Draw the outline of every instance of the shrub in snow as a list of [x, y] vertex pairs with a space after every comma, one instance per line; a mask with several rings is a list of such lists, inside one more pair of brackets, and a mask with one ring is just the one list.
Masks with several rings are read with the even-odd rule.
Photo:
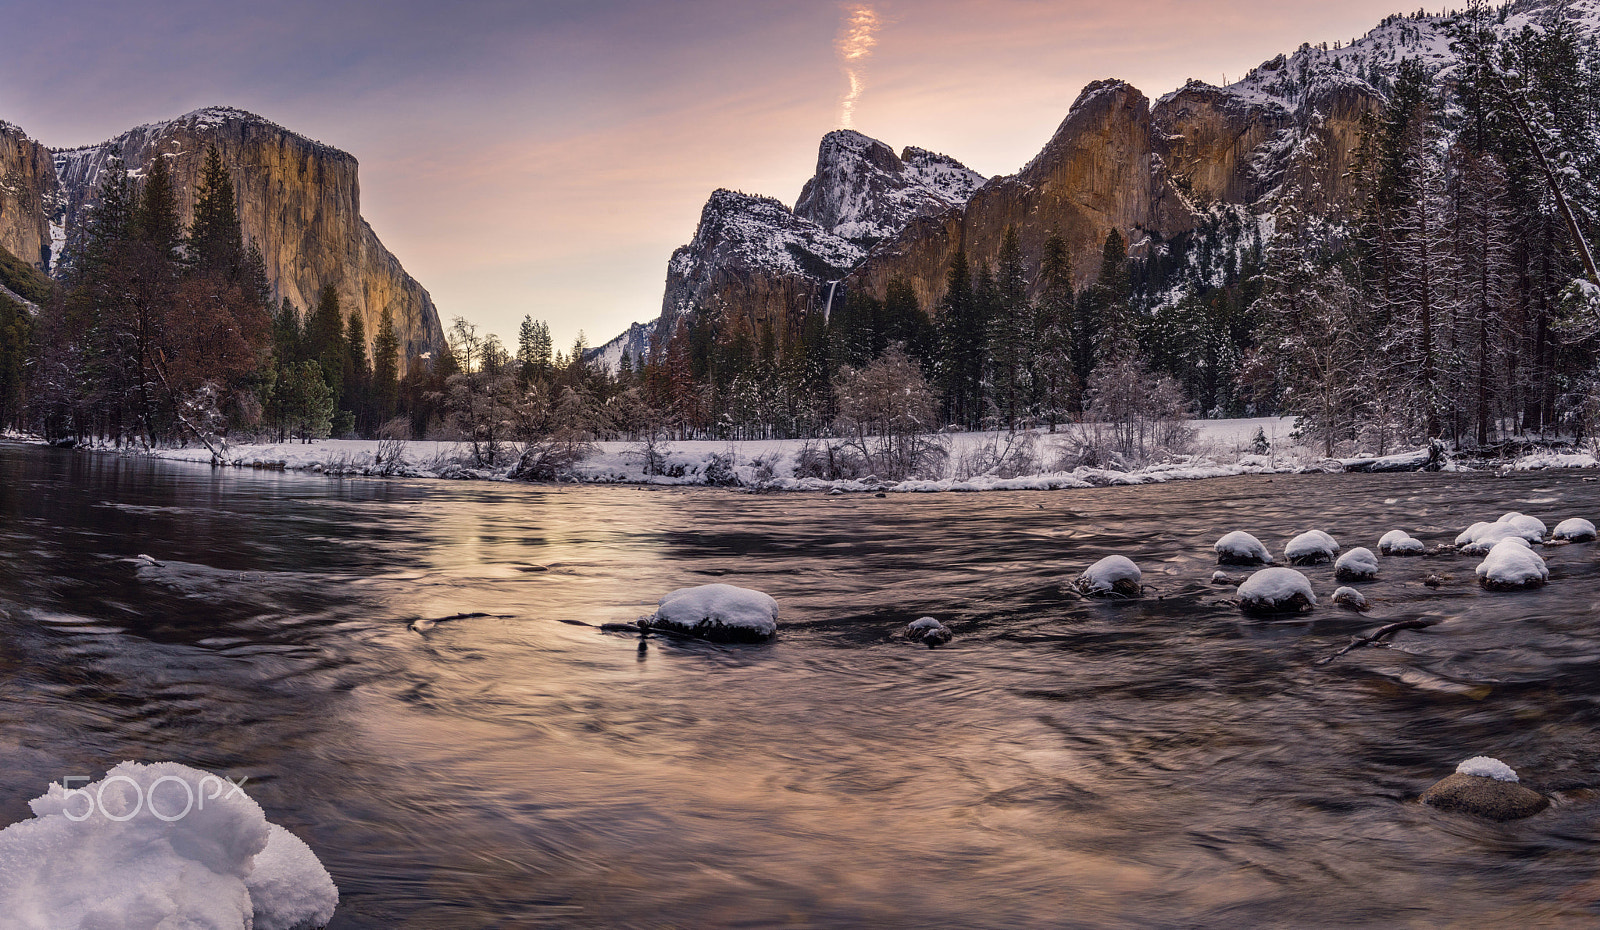
[[1391, 530], [1382, 537], [1379, 542], [1379, 551], [1382, 555], [1391, 556], [1406, 556], [1421, 555], [1425, 553], [1426, 549], [1425, 545], [1402, 530]]
[[1233, 531], [1220, 538], [1213, 546], [1218, 554], [1218, 562], [1222, 564], [1248, 565], [1271, 564], [1273, 560], [1266, 548], [1251, 534], [1241, 531]]
[[952, 632], [936, 618], [930, 617], [922, 617], [910, 623], [906, 630], [906, 635], [909, 640], [921, 643], [933, 648], [950, 642], [953, 637]]
[[1313, 564], [1332, 561], [1339, 551], [1339, 545], [1335, 539], [1328, 534], [1319, 530], [1313, 530], [1301, 534], [1293, 539], [1285, 549], [1285, 556], [1291, 564]]
[[764, 593], [727, 584], [712, 584], [676, 590], [662, 597], [655, 615], [641, 619], [641, 625], [653, 629], [661, 629], [686, 635], [721, 641], [756, 642], [767, 640], [776, 634], [778, 606], [774, 599]]
[[1092, 565], [1074, 582], [1079, 591], [1087, 596], [1136, 598], [1141, 595], [1141, 572], [1135, 563], [1123, 556], [1114, 555], [1103, 558]]
[[1524, 539], [1517, 537], [1503, 538], [1493, 546], [1475, 570], [1482, 586], [1492, 589], [1515, 589], [1543, 585], [1548, 579], [1549, 573], [1544, 561], [1537, 553], [1533, 552]]
[[1368, 601], [1360, 591], [1350, 587], [1340, 587], [1334, 592], [1333, 603], [1337, 606], [1358, 611], [1365, 611], [1368, 606]]
[[168, 761], [148, 765], [124, 761], [99, 782], [71, 790], [56, 784], [29, 805], [36, 816], [0, 831], [0, 911], [9, 927], [36, 930], [88, 927], [151, 930], [180, 927], [193, 930], [311, 930], [328, 924], [338, 902], [338, 890], [312, 851], [294, 835], [266, 821], [261, 808], [234, 785], [211, 774]]
[[1558, 524], [1552, 534], [1552, 539], [1574, 541], [1586, 541], [1596, 539], [1597, 533], [1595, 525], [1588, 520], [1581, 518], [1570, 518]]
[[1478, 756], [1461, 762], [1454, 773], [1427, 789], [1420, 800], [1442, 810], [1463, 812], [1497, 821], [1521, 819], [1538, 813], [1546, 808], [1550, 802], [1544, 796], [1519, 784], [1518, 776], [1507, 764], [1493, 758]]
[[1377, 557], [1366, 547], [1357, 547], [1340, 556], [1335, 564], [1335, 576], [1337, 580], [1345, 582], [1372, 580], [1377, 575], [1379, 568]]
[[1317, 602], [1308, 579], [1300, 572], [1287, 568], [1266, 568], [1252, 574], [1238, 589], [1240, 608], [1250, 613], [1305, 612], [1312, 609]]

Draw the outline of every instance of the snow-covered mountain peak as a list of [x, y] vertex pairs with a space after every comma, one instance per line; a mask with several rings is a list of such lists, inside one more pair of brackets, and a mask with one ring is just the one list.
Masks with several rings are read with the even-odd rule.
[[776, 199], [718, 188], [705, 205], [693, 240], [674, 254], [668, 272], [690, 276], [695, 265], [714, 259], [718, 265], [755, 269], [774, 274], [796, 274], [816, 277], [839, 276], [860, 261], [865, 250], [794, 214]]
[[897, 233], [916, 218], [944, 211], [965, 202], [985, 179], [953, 159], [917, 148], [908, 148], [898, 157], [888, 145], [853, 130], [837, 130], [822, 137], [815, 175], [807, 181], [796, 204], [794, 214], [814, 222], [834, 234], [866, 247]]

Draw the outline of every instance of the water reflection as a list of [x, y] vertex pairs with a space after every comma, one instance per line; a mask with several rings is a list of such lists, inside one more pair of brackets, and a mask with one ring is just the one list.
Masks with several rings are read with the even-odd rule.
[[[1210, 544], [1227, 529], [1249, 529], [1275, 550], [1307, 527], [1328, 530], [1349, 548], [1401, 527], [1431, 545], [1513, 507], [1554, 520], [1600, 513], [1600, 493], [1574, 476], [1305, 476], [1072, 492], [843, 498], [392, 481], [342, 481], [0, 447], [0, 753], [0, 823], [27, 816], [24, 802], [61, 774], [97, 774], [123, 758], [170, 758], [249, 778], [253, 796], [320, 853], [345, 895], [336, 927], [627, 926], [1223, 926], [1357, 923], [1592, 926], [1600, 913], [1594, 861], [1600, 684], [1595, 547], [1548, 549], [1553, 583], [1541, 592], [1489, 595], [1473, 585], [1472, 558], [1384, 559], [1367, 618], [1326, 607], [1293, 622], [1244, 620], [1210, 579]], [[670, 588], [715, 580], [765, 589], [783, 604], [783, 636], [765, 648], [638, 640], [577, 625], [632, 619]], [[1552, 811], [1521, 824], [1487, 825], [1417, 806], [1412, 798], [1461, 759], [1481, 752], [1504, 758], [1557, 801]], [[1160, 596], [1121, 605], [1081, 601], [1066, 586], [1083, 566], [1112, 551], [1135, 558]], [[1420, 615], [1446, 622], [1316, 667], [1355, 632]], [[947, 650], [912, 649], [891, 635], [920, 614], [939, 615], [958, 635]], [[1330, 566], [1305, 570], [1324, 599], [1335, 587]], [[484, 613], [415, 633], [413, 619]], [[1421, 584], [1430, 571], [1451, 579], [1437, 591]]]

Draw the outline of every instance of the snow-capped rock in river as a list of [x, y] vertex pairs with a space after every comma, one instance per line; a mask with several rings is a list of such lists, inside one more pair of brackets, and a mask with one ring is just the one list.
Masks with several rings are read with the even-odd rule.
[[934, 617], [922, 617], [908, 624], [905, 632], [907, 639], [913, 642], [921, 643], [931, 648], [949, 643], [954, 638], [951, 630]]
[[1141, 571], [1133, 561], [1119, 554], [1102, 558], [1087, 569], [1074, 583], [1079, 591], [1087, 596], [1136, 598], [1141, 595]]
[[655, 615], [641, 619], [641, 625], [653, 629], [661, 629], [685, 635], [721, 641], [758, 642], [774, 637], [777, 629], [778, 604], [772, 597], [758, 591], [721, 583], [678, 589], [662, 597]]
[[1285, 548], [1285, 555], [1290, 564], [1315, 564], [1333, 560], [1340, 548], [1338, 543], [1331, 535], [1319, 530], [1311, 530], [1295, 537]]
[[1356, 611], [1364, 611], [1368, 608], [1369, 604], [1365, 596], [1359, 590], [1346, 586], [1341, 586], [1333, 593], [1333, 603], [1337, 606]]
[[1335, 578], [1342, 582], [1367, 581], [1375, 578], [1379, 570], [1378, 558], [1366, 547], [1356, 547], [1340, 556], [1335, 563]]
[[810, 220], [832, 234], [865, 246], [898, 233], [917, 217], [933, 215], [965, 203], [985, 179], [952, 158], [910, 146], [898, 157], [887, 145], [853, 130], [838, 130], [825, 135], [820, 143], [815, 175], [806, 182], [793, 210], [796, 216]]
[[1456, 538], [1456, 544], [1462, 552], [1470, 554], [1484, 554], [1505, 538], [1518, 538], [1530, 543], [1541, 542], [1547, 529], [1542, 521], [1516, 512], [1509, 512], [1493, 523], [1483, 522], [1475, 523]]
[[328, 924], [338, 903], [338, 891], [325, 869], [304, 842], [266, 820], [260, 806], [229, 781], [171, 761], [146, 765], [124, 761], [100, 781], [79, 789], [52, 784], [46, 794], [29, 802], [35, 816], [0, 831], [0, 914], [6, 915], [6, 926], [27, 930], [100, 927], [133, 930], [181, 927], [199, 930], [311, 930]]
[[1531, 549], [1525, 539], [1513, 535], [1497, 541], [1474, 571], [1484, 587], [1495, 589], [1514, 589], [1532, 587], [1544, 584], [1548, 580], [1549, 572], [1543, 559]]
[[1596, 526], [1590, 521], [1583, 518], [1569, 518], [1558, 524], [1552, 533], [1552, 539], [1576, 542], [1594, 540], [1597, 536]]
[[1494, 758], [1479, 756], [1462, 761], [1453, 773], [1427, 789], [1420, 798], [1423, 802], [1442, 810], [1466, 813], [1496, 821], [1506, 821], [1525, 818], [1540, 812], [1549, 806], [1549, 800], [1539, 793], [1520, 785], [1518, 775], [1510, 766]]
[[1223, 535], [1213, 546], [1218, 555], [1218, 562], [1222, 564], [1245, 565], [1270, 564], [1273, 558], [1263, 544], [1254, 536], [1243, 531], [1233, 531]]
[[1239, 602], [1242, 610], [1251, 613], [1303, 612], [1313, 609], [1317, 602], [1308, 579], [1300, 572], [1289, 568], [1275, 567], [1260, 570], [1251, 575], [1238, 589]]
[[1405, 531], [1396, 529], [1385, 533], [1379, 542], [1379, 553], [1388, 556], [1406, 556], [1421, 555], [1425, 553], [1426, 547], [1422, 542], [1412, 537]]

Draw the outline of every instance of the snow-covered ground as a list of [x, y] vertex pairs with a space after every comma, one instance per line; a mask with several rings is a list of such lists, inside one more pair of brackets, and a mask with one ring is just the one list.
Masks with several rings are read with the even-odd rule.
[[[628, 441], [601, 442], [572, 469], [567, 479], [575, 482], [668, 485], [736, 484], [770, 490], [916, 492], [1069, 489], [1243, 475], [1338, 470], [1373, 458], [1329, 459], [1293, 438], [1294, 417], [1189, 421], [1194, 438], [1189, 452], [1139, 467], [1064, 467], [1077, 427], [1063, 427], [1055, 435], [1039, 429], [1031, 434], [1032, 448], [1018, 461], [1016, 443], [1002, 467], [991, 465], [1009, 447], [1006, 433], [984, 432], [946, 433], [939, 436], [950, 454], [932, 473], [895, 483], [869, 476], [859, 480], [827, 480], [796, 475], [808, 445], [806, 440], [666, 441], [657, 447], [663, 464], [656, 474], [646, 475], [642, 444]], [[472, 465], [469, 445], [458, 442], [413, 441], [395, 444], [371, 440], [320, 440], [312, 442], [252, 443], [225, 446], [222, 465], [295, 470], [345, 476], [506, 479], [512, 464], [489, 468]], [[1552, 468], [1600, 468], [1594, 455], [1536, 452], [1497, 467], [1504, 471]], [[124, 452], [212, 465], [214, 453], [203, 445]], [[36, 443], [38, 438], [7, 431], [0, 439]], [[1427, 450], [1389, 457], [1425, 459]], [[1258, 432], [1267, 444], [1265, 454], [1256, 453]], [[1450, 470], [1471, 470], [1462, 464], [1445, 462]]]

